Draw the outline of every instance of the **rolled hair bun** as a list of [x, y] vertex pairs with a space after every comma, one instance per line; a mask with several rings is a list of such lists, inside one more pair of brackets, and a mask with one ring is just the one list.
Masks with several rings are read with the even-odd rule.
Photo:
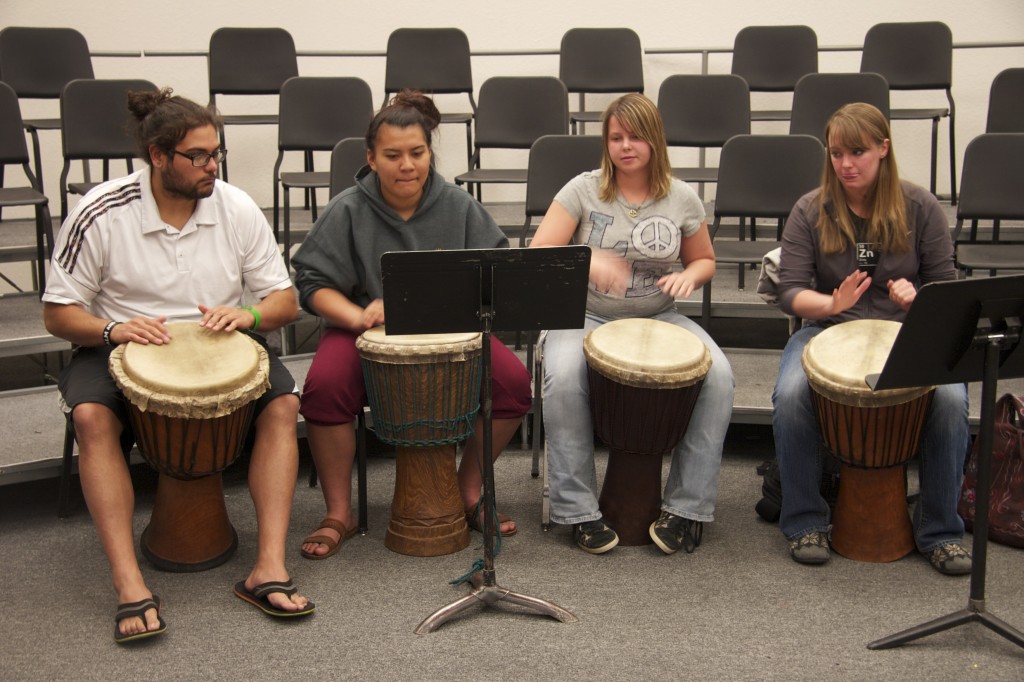
[[394, 107], [408, 107], [417, 110], [424, 118], [430, 132], [434, 130], [439, 126], [442, 116], [431, 98], [419, 91], [407, 89], [403, 89], [392, 97], [388, 104]]
[[128, 94], [128, 108], [131, 114], [139, 121], [144, 121], [150, 114], [154, 112], [159, 105], [168, 100], [173, 96], [173, 91], [171, 87], [166, 87], [159, 90], [152, 90], [130, 91]]

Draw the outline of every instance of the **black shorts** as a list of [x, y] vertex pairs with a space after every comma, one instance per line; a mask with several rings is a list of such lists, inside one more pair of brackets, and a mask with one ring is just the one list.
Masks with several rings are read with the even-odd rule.
[[[81, 403], [100, 403], [113, 411], [123, 426], [122, 444], [134, 442], [127, 400], [114, 381], [108, 369], [109, 357], [114, 347], [100, 346], [96, 347], [78, 347], [74, 349], [70, 363], [60, 374], [58, 385], [62, 398], [70, 410]], [[260, 335], [244, 332], [268, 351], [270, 386], [264, 394], [256, 400], [253, 424], [260, 413], [272, 400], [282, 395], [293, 393], [298, 395], [293, 377], [273, 351], [269, 349], [264, 338]]]

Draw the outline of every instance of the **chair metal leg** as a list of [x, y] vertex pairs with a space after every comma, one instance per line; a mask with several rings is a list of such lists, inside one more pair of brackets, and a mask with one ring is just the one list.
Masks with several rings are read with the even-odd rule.
[[75, 435], [74, 427], [71, 415], [67, 414], [60, 481], [59, 482], [58, 505], [58, 518], [65, 518], [68, 513], [70, 490], [70, 484]]

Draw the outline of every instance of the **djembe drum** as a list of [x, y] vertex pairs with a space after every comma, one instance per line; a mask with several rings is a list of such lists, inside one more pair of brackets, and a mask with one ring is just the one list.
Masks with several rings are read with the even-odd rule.
[[482, 363], [481, 335], [477, 333], [410, 335], [387, 335], [383, 327], [365, 331], [357, 341], [375, 432], [379, 439], [396, 447], [396, 475], [390, 522], [385, 534], [385, 546], [398, 553], [416, 556], [438, 556], [458, 551], [469, 545], [469, 533], [456, 472], [456, 444], [472, 435], [478, 410]]
[[887, 562], [902, 558], [914, 548], [914, 541], [906, 501], [905, 463], [918, 450], [920, 435], [930, 403], [933, 387], [908, 388], [872, 391], [865, 381], [866, 375], [880, 373], [901, 326], [898, 322], [880, 320], [855, 320], [833, 326], [813, 338], [805, 348], [801, 361], [809, 382], [823, 442], [840, 462], [839, 492], [834, 511], [831, 544], [838, 553], [850, 559], [874, 562]]
[[671, 323], [648, 319], [623, 319], [607, 323], [588, 333], [584, 340], [584, 352], [588, 366], [591, 409], [595, 431], [609, 448], [608, 463], [599, 501], [604, 519], [618, 534], [622, 545], [650, 544], [649, 525], [660, 516], [662, 456], [673, 449], [685, 433], [703, 381], [712, 363], [709, 350], [696, 335]]
[[237, 536], [227, 516], [220, 473], [238, 457], [246, 439], [257, 398], [269, 387], [269, 362], [266, 350], [242, 333], [213, 332], [193, 322], [167, 324], [172, 340], [164, 345], [130, 343], [118, 346], [110, 355], [110, 372], [127, 399], [136, 441], [146, 461], [160, 473], [152, 515], [141, 541], [142, 553], [158, 568], [179, 572], [200, 571], [218, 566], [230, 558], [237, 546]]

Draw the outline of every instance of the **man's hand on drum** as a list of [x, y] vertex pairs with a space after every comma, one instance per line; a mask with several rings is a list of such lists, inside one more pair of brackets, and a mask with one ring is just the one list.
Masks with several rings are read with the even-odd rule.
[[219, 306], [212, 308], [202, 305], [197, 306], [204, 315], [198, 324], [214, 331], [223, 331], [227, 332], [250, 329], [256, 321], [255, 315], [250, 310], [228, 306]]
[[375, 299], [368, 304], [363, 310], [360, 321], [363, 331], [379, 325], [384, 324], [384, 304], [382, 299]]
[[866, 272], [856, 270], [845, 278], [838, 288], [833, 291], [831, 315], [836, 315], [852, 307], [869, 287], [871, 283], [871, 279]]
[[697, 283], [693, 277], [685, 270], [677, 272], [672, 272], [662, 277], [658, 280], [657, 284], [665, 294], [676, 299], [688, 299], [693, 292], [697, 287]]
[[153, 319], [139, 316], [118, 324], [111, 329], [110, 336], [112, 344], [119, 345], [130, 341], [136, 343], [162, 345], [170, 340], [170, 336], [164, 324], [168, 318], [162, 317]]
[[624, 297], [630, 274], [630, 265], [622, 256], [612, 251], [600, 249], [592, 249], [589, 278], [598, 292]]
[[908, 311], [916, 296], [917, 291], [912, 283], [902, 278], [897, 280], [888, 280], [887, 284], [889, 291], [889, 298], [895, 303], [904, 311]]

